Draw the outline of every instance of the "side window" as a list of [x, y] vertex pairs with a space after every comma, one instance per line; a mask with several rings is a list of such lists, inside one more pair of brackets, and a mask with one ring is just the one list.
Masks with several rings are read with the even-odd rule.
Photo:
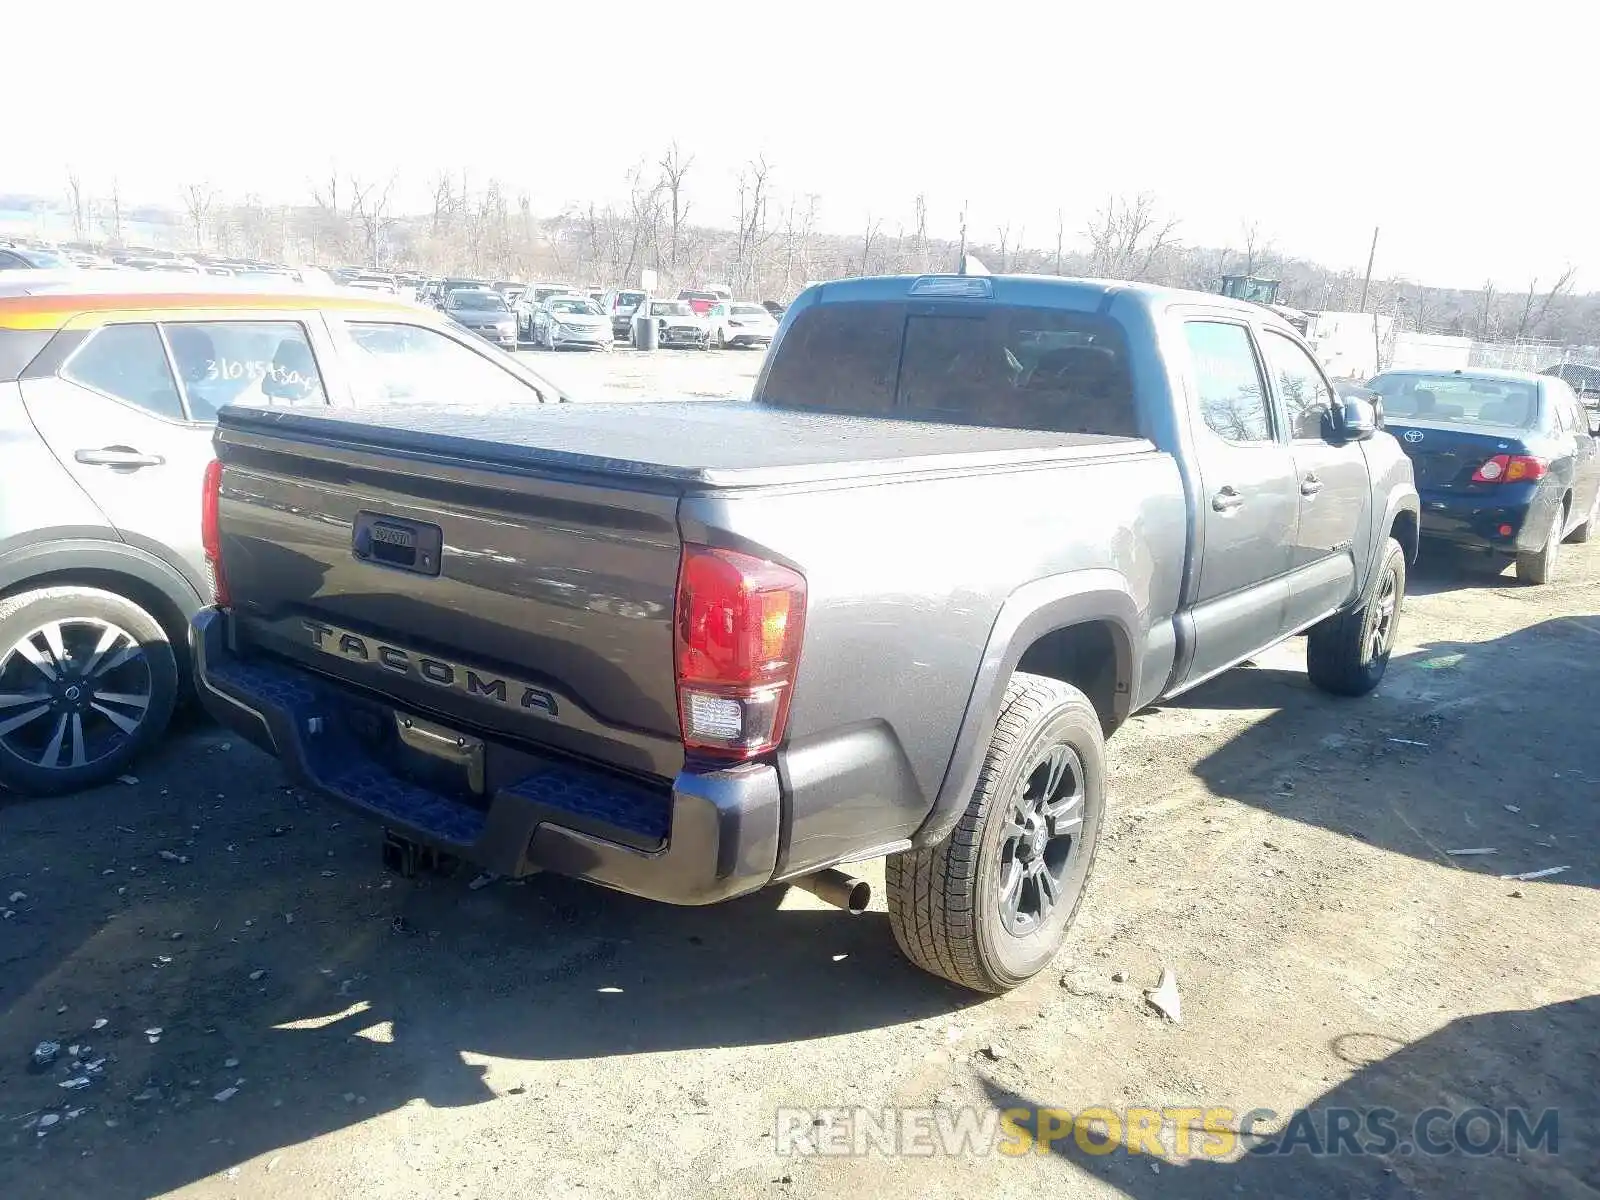
[[485, 355], [431, 328], [406, 324], [382, 322], [350, 322], [347, 327], [354, 348], [351, 365], [359, 381], [362, 397], [372, 403], [405, 403], [497, 405], [540, 403], [542, 398], [538, 390]]
[[221, 407], [234, 402], [274, 405], [326, 405], [324, 389], [305, 329], [297, 322], [171, 322], [162, 326], [183, 386], [192, 420], [212, 423]]
[[1333, 403], [1332, 393], [1318, 365], [1300, 346], [1288, 338], [1270, 331], [1265, 332], [1262, 344], [1265, 356], [1287, 416], [1291, 437], [1297, 440], [1323, 440], [1324, 423]]
[[185, 415], [160, 336], [152, 323], [106, 325], [97, 331], [73, 354], [61, 371], [63, 378], [135, 406], [158, 417], [174, 421], [185, 421]]
[[1243, 325], [1222, 322], [1190, 321], [1183, 326], [1191, 357], [1201, 416], [1209, 429], [1227, 442], [1244, 445], [1271, 443], [1274, 439], [1265, 390], [1249, 332]]

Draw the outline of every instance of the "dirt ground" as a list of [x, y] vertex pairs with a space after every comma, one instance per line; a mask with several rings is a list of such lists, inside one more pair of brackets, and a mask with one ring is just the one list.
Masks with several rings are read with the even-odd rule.
[[[702, 1196], [1462, 1197], [1600, 1197], [1600, 854], [1594, 703], [1600, 692], [1600, 548], [1571, 546], [1555, 586], [1534, 589], [1454, 559], [1430, 558], [1412, 580], [1396, 659], [1380, 692], [1363, 701], [1335, 701], [1308, 688], [1298, 640], [1126, 727], [1111, 742], [1113, 808], [1086, 904], [1056, 968], [1007, 998], [977, 998], [922, 975], [898, 958], [881, 904], [852, 919], [799, 892], [772, 891], [712, 909], [674, 910], [551, 877], [471, 888], [471, 874], [404, 881], [382, 870], [374, 828], [288, 786], [271, 760], [194, 719], [129, 781], [63, 800], [0, 803], [0, 1196], [67, 1198]], [[1094, 1153], [1065, 1137], [1041, 1153], [837, 1157], [778, 1154], [777, 1109], [927, 1107], [980, 1114], [1028, 1106], [1272, 1109], [1256, 1132], [1271, 1135], [1298, 1109], [1396, 1109], [1402, 1123], [1429, 1107], [1558, 1110], [1559, 1144], [1513, 1154], [1245, 1155]], [[1161, 1019], [1143, 996], [1169, 967], [1182, 993], [1182, 1023]], [[35, 1044], [62, 1043], [54, 1064], [30, 1066]], [[1568, 870], [1532, 883], [1499, 877], [1555, 866]]]

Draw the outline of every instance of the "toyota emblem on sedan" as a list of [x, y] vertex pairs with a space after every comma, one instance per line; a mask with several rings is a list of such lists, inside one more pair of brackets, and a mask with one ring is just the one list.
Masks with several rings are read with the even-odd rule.
[[1424, 434], [1419, 430], [1413, 429], [1405, 432], [1403, 436], [1406, 441], [1410, 443], [1416, 443], [1423, 440]]

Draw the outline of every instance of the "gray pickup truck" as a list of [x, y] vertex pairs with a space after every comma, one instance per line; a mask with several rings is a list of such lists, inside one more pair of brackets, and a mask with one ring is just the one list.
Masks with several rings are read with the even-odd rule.
[[1106, 804], [1104, 738], [1136, 710], [1195, 685], [1302, 631], [1312, 681], [1332, 694], [1366, 694], [1385, 673], [1419, 526], [1410, 464], [1364, 400], [1340, 401], [1306, 345], [1271, 311], [1220, 297], [1127, 285], [998, 275], [859, 279], [810, 287], [788, 311], [750, 402], [565, 406], [535, 415], [398, 407], [363, 412], [227, 408], [219, 424], [202, 525], [219, 601], [196, 619], [198, 683], [211, 712], [281, 760], [298, 781], [381, 822], [393, 848], [447, 855], [513, 877], [548, 870], [673, 904], [708, 904], [777, 883], [801, 884], [843, 907], [861, 908], [867, 888], [835, 867], [886, 855], [887, 907], [898, 944], [917, 965], [975, 990], [1004, 991], [1040, 972], [1058, 949], [1083, 894]]

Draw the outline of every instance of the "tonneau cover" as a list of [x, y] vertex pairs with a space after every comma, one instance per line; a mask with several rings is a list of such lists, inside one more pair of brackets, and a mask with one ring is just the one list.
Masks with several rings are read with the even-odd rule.
[[421, 458], [440, 456], [498, 467], [617, 474], [679, 486], [729, 488], [850, 479], [933, 469], [948, 470], [1114, 456], [1152, 450], [1150, 443], [1137, 439], [815, 413], [738, 401], [549, 404], [535, 408], [485, 409], [405, 405], [352, 409], [279, 409], [241, 405], [224, 408], [219, 421], [227, 438], [251, 433], [373, 448]]

